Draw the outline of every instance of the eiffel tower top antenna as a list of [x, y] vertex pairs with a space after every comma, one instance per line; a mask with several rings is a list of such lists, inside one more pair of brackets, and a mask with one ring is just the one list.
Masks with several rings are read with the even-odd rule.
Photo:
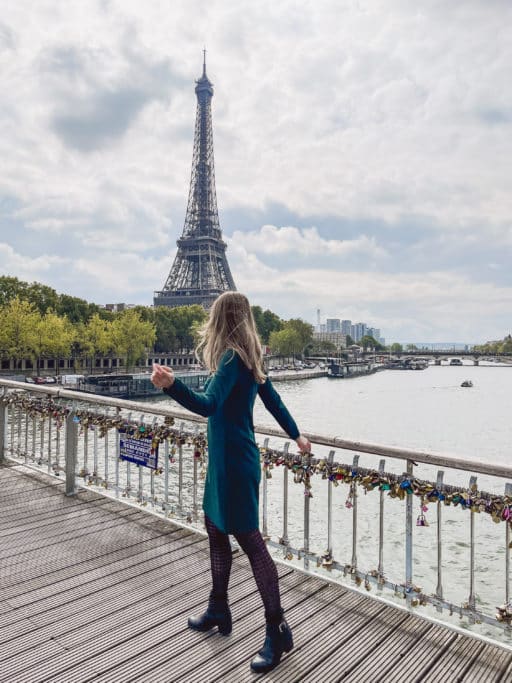
[[195, 92], [197, 99], [197, 105], [190, 189], [184, 226], [182, 236], [177, 242], [178, 250], [173, 265], [162, 290], [154, 292], [154, 306], [178, 306], [192, 304], [201, 304], [207, 309], [223, 291], [236, 290], [226, 257], [226, 246], [220, 229], [216, 195], [213, 147], [213, 134], [211, 112], [211, 102], [213, 95], [213, 86], [206, 74], [206, 48], [203, 48], [203, 74], [196, 82]]

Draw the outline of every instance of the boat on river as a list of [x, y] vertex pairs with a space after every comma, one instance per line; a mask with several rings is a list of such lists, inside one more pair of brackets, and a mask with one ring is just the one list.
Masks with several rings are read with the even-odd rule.
[[[80, 391], [93, 394], [125, 399], [142, 398], [157, 396], [162, 394], [161, 389], [157, 388], [152, 384], [150, 373], [137, 373], [133, 374], [109, 374], [82, 376], [73, 388]], [[202, 390], [208, 376], [206, 372], [193, 372], [175, 373], [175, 375], [189, 387], [196, 390]]]

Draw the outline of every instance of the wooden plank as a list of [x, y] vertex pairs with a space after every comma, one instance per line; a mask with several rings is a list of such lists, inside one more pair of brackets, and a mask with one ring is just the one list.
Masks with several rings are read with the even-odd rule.
[[[417, 617], [410, 616], [402, 622], [388, 634], [387, 638], [378, 646], [368, 649], [364, 656], [351, 671], [343, 675], [343, 683], [361, 683], [361, 681], [386, 681], [386, 673], [392, 667], [394, 662], [401, 660], [407, 653], [414, 650], [418, 641], [422, 639], [428, 630], [432, 629], [432, 624]], [[343, 658], [343, 649], [339, 653], [341, 661]], [[313, 678], [305, 678], [305, 683]], [[335, 675], [334, 680], [339, 680]]]
[[421, 679], [422, 683], [438, 683], [439, 680], [463, 681], [465, 673], [471, 666], [473, 662], [478, 656], [484, 645], [481, 641], [458, 634], [455, 640], [450, 643], [449, 647], [445, 650], [441, 656], [433, 660], [431, 665], [426, 673]]
[[171, 537], [181, 537], [193, 533], [174, 527], [169, 527], [168, 532], [142, 542], [136, 542], [113, 551], [95, 555], [92, 559], [79, 559], [75, 562], [72, 562], [61, 568], [50, 570], [46, 567], [42, 568], [37, 576], [30, 578], [18, 577], [17, 581], [12, 576], [4, 587], [0, 588], [0, 599], [6, 599], [23, 593], [27, 595], [33, 591], [52, 585], [77, 575], [100, 567], [104, 567], [124, 558], [139, 554], [166, 545]]
[[[241, 598], [239, 610], [234, 610], [234, 622], [233, 633], [228, 637], [224, 637], [215, 632], [199, 633], [187, 629], [185, 620], [179, 630], [174, 632], [173, 636], [158, 646], [142, 652], [139, 648], [139, 640], [135, 643], [128, 643], [123, 652], [120, 647], [104, 654], [102, 660], [95, 660], [92, 664], [96, 670], [100, 665], [105, 673], [96, 679], [94, 683], [121, 683], [151, 675], [153, 680], [167, 681], [184, 680], [187, 672], [205, 666], [205, 670], [199, 671], [201, 681], [212, 680], [213, 668], [237, 648], [246, 653], [247, 647], [242, 644], [252, 637], [256, 641], [262, 641], [263, 627], [264, 622], [259, 594], [254, 591], [249, 600], [246, 595]], [[290, 613], [300, 606], [300, 614], [306, 620], [318, 607], [318, 603], [313, 603], [314, 596], [326, 590], [326, 586], [314, 579], [303, 577], [299, 584], [297, 575], [292, 573], [289, 580], [294, 590], [286, 590], [287, 580], [282, 580], [284, 601], [288, 605]], [[112, 658], [121, 656], [128, 660], [123, 666], [112, 668]], [[133, 646], [137, 645], [138, 654], [134, 657]], [[222, 655], [212, 658], [213, 653]], [[146, 633], [142, 638], [146, 640]]]
[[235, 631], [227, 639], [214, 632], [202, 634], [187, 630], [186, 616], [204, 608], [210, 585], [209, 559], [206, 539], [173, 526], [170, 522], [86, 490], [71, 498], [64, 497], [62, 482], [17, 466], [0, 468], [0, 656], [0, 681], [15, 683], [87, 683], [127, 683], [134, 680], [158, 683], [204, 683], [216, 680], [229, 683], [257, 680], [290, 683], [342, 680], [346, 683], [435, 683], [442, 681], [473, 683], [512, 682], [512, 652], [432, 624], [406, 612], [378, 603], [359, 593], [293, 572], [289, 567], [279, 566], [287, 618], [293, 627], [295, 648], [272, 673], [256, 678], [249, 670], [249, 661], [264, 639], [264, 623], [261, 602], [245, 556], [234, 558], [230, 589]]
[[[272, 680], [287, 681], [304, 680], [308, 672], [317, 666], [336, 645], [347, 640], [356, 632], [363, 628], [378, 612], [379, 608], [377, 604], [366, 599], [356, 592], [350, 591], [343, 593], [340, 587], [333, 586], [336, 590], [329, 605], [310, 616], [307, 621], [295, 622], [291, 615], [289, 621], [294, 635], [294, 648], [281, 663], [279, 667], [266, 676], [261, 677], [261, 680]], [[212, 680], [233, 683], [242, 680], [247, 674], [250, 660], [263, 643], [261, 632], [260, 641], [255, 643], [255, 650], [247, 649], [234, 668], [228, 660], [217, 666]], [[184, 680], [199, 681], [198, 672], [194, 672]], [[319, 680], [329, 680], [329, 678], [322, 678]]]
[[386, 677], [382, 681], [389, 681], [395, 683], [414, 683], [421, 680], [422, 676], [428, 671], [434, 661], [441, 657], [448, 648], [457, 638], [456, 633], [440, 626], [432, 626], [415, 645], [414, 649], [409, 650], [403, 657], [392, 662], [386, 673]]
[[[174, 608], [171, 612], [167, 607], [155, 612], [143, 612], [139, 619], [127, 622], [123, 628], [117, 628], [104, 635], [96, 635], [91, 639], [79, 643], [64, 654], [51, 660], [17, 674], [14, 680], [19, 682], [30, 683], [44, 673], [50, 674], [52, 683], [69, 683], [94, 679], [98, 673], [129, 660], [138, 654], [147, 655], [150, 651], [156, 659], [159, 652], [167, 653], [170, 639], [174, 640], [182, 649], [187, 647], [181, 633], [187, 632], [186, 619], [190, 612], [204, 607], [209, 589], [210, 578], [207, 572], [204, 576], [206, 584], [202, 591], [185, 592], [182, 587], [178, 587], [174, 595]], [[231, 592], [233, 603], [256, 591], [256, 586], [247, 573], [242, 580]], [[287, 576], [294, 577], [291, 571]]]
[[471, 669], [467, 673], [463, 683], [494, 683], [498, 681], [501, 683], [507, 683], [512, 680], [512, 652], [500, 648], [486, 645], [472, 665]]
[[303, 681], [334, 680], [348, 674], [364, 657], [366, 652], [379, 645], [396, 628], [407, 618], [407, 614], [383, 605], [363, 596], [359, 596], [359, 600], [355, 607], [347, 613], [335, 619], [332, 624], [325, 624], [326, 629], [319, 632], [313, 625], [313, 633], [318, 634], [314, 639], [300, 643], [308, 634], [297, 631], [299, 646], [279, 669], [269, 677], [265, 676], [260, 680], [267, 681], [277, 681], [284, 683], [299, 680]]

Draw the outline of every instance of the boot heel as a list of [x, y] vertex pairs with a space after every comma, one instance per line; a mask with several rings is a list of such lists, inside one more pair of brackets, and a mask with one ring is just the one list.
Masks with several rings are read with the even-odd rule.
[[232, 624], [230, 623], [221, 623], [223, 624], [218, 624], [218, 631], [221, 635], [226, 636], [230, 635], [232, 631]]

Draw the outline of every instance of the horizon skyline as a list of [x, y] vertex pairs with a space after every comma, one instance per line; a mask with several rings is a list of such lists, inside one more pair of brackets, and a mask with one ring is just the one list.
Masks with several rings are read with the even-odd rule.
[[54, 0], [9, 3], [0, 19], [0, 80], [3, 96], [0, 112], [0, 152], [4, 171], [0, 177], [0, 273], [46, 284], [89, 301], [131, 301], [147, 306], [170, 270], [185, 218], [194, 139], [195, 81], [201, 74], [203, 44], [208, 45], [208, 73], [215, 87], [212, 108], [216, 180], [220, 222], [235, 283], [254, 305], [271, 306], [281, 318], [298, 317], [305, 310], [343, 310], [346, 319], [370, 320], [391, 339], [446, 339], [455, 327], [463, 339], [504, 338], [512, 324], [512, 88], [509, 84], [512, 48], [505, 28], [512, 17], [512, 6], [497, 0], [470, 0], [462, 6], [433, 2], [419, 10], [403, 0], [377, 1], [364, 9], [354, 0], [298, 7], [290, 0], [231, 6], [224, 0], [213, 0], [198, 13], [198, 0], [174, 3], [172, 12], [159, 0], [144, 8], [133, 0], [88, 0], [73, 9]]

